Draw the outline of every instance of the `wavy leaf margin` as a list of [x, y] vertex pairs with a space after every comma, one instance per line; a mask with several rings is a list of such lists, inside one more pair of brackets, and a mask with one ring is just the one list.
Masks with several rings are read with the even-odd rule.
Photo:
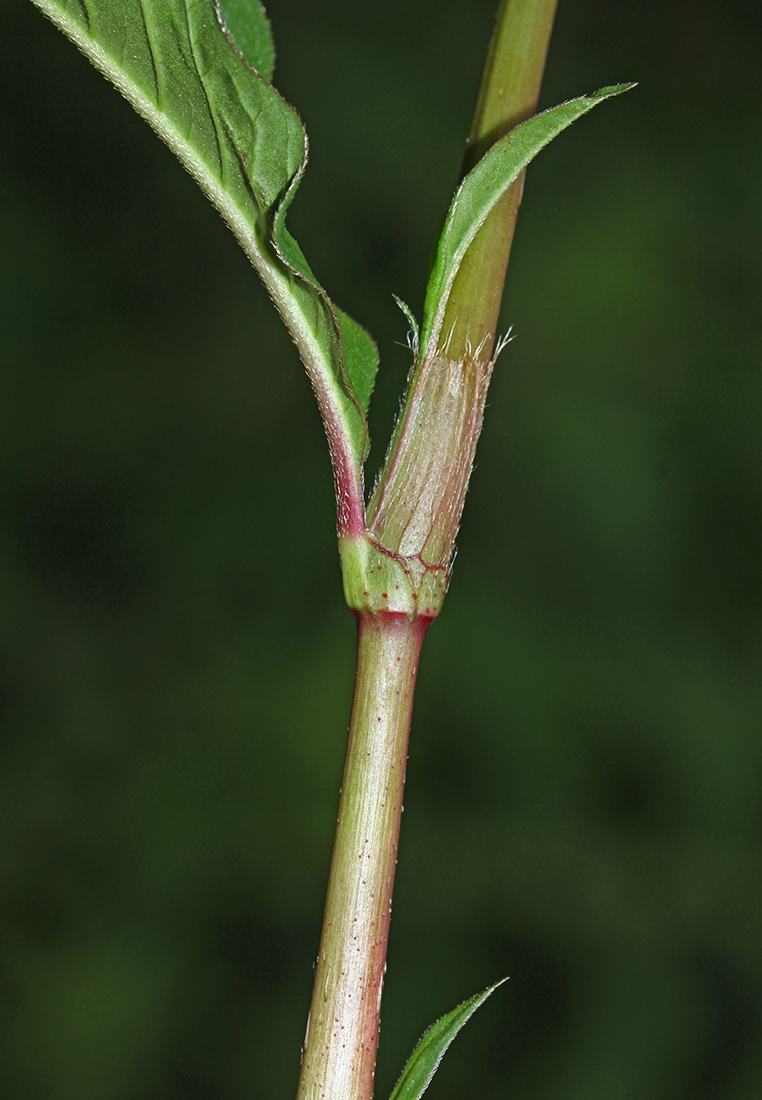
[[274, 48], [267, 17], [259, 0], [33, 0], [37, 7], [57, 25], [116, 87], [177, 155], [230, 226], [263, 281], [292, 336], [314, 388], [329, 441], [335, 476], [339, 532], [358, 533], [364, 530], [362, 465], [368, 449], [367, 410], [378, 361], [375, 344], [363, 328], [332, 304], [285, 225], [285, 215], [306, 167], [308, 142], [299, 116], [270, 83], [274, 62]]

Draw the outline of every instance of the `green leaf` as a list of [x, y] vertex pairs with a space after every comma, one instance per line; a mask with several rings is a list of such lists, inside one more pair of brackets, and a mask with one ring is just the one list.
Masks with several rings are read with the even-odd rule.
[[268, 20], [264, 10], [258, 0], [218, 0], [218, 17], [223, 29], [234, 46], [253, 69], [268, 82], [272, 82], [275, 60], [274, 44]]
[[632, 88], [635, 84], [622, 84], [601, 89], [592, 95], [581, 97], [548, 110], [517, 126], [504, 137], [496, 142], [462, 182], [453, 199], [439, 239], [426, 293], [421, 353], [423, 359], [432, 341], [438, 339], [447, 302], [454, 279], [467, 251], [477, 232], [501, 197], [541, 149], [574, 121], [604, 100]]
[[315, 389], [331, 447], [340, 504], [340, 528], [364, 530], [362, 467], [368, 444], [366, 413], [377, 365], [376, 347], [366, 331], [332, 305], [285, 225], [285, 216], [306, 165], [307, 139], [298, 115], [270, 84], [274, 62], [274, 48], [267, 18], [259, 0], [33, 0], [117, 87], [171, 147], [227, 221], [261, 277], [291, 333]]
[[474, 1013], [486, 1000], [507, 979], [503, 979], [486, 990], [474, 996], [437, 1021], [427, 1030], [409, 1058], [391, 1095], [389, 1100], [419, 1100], [431, 1081], [447, 1049], [457, 1034]]

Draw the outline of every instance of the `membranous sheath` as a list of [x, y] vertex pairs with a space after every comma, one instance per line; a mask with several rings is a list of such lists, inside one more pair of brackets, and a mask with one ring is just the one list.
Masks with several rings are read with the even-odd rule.
[[451, 560], [481, 425], [492, 363], [470, 359], [456, 360], [437, 355], [421, 364], [398, 434], [391, 448], [385, 472], [369, 505], [368, 530], [386, 547], [407, 559], [417, 559], [433, 568], [447, 568]]
[[436, 354], [416, 365], [408, 398], [389, 449], [385, 466], [368, 507], [367, 532], [361, 539], [344, 539], [341, 546], [347, 601], [356, 611], [390, 611], [433, 618], [438, 615], [447, 587], [455, 543], [483, 417], [486, 395], [494, 361], [477, 353], [458, 359]]

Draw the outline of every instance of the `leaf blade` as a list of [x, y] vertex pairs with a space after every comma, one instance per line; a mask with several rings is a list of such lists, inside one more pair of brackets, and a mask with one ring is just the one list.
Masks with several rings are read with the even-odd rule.
[[361, 466], [368, 447], [366, 410], [378, 361], [374, 343], [355, 321], [336, 310], [285, 227], [285, 215], [306, 167], [307, 139], [298, 114], [269, 83], [274, 61], [274, 49], [267, 19], [259, 0], [72, 0], [32, 0], [113, 83], [168, 144], [224, 217], [255, 267], [291, 333], [314, 387], [327, 432], [341, 500], [340, 525], [347, 529], [365, 529]]
[[484, 991], [470, 998], [430, 1026], [416, 1046], [392, 1092], [389, 1100], [419, 1100], [430, 1083], [446, 1051], [457, 1034], [476, 1011], [498, 987], [508, 979], [503, 979]]
[[450, 290], [459, 267], [477, 232], [501, 197], [541, 149], [574, 121], [604, 100], [632, 88], [635, 84], [624, 84], [603, 88], [589, 96], [582, 96], [537, 115], [516, 127], [495, 143], [463, 180], [455, 194], [439, 238], [426, 292], [420, 356], [425, 357], [433, 341], [438, 339]]

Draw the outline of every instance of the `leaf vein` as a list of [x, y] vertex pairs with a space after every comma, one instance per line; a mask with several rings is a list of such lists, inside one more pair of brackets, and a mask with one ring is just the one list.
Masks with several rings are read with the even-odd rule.
[[152, 68], [155, 88], [156, 104], [159, 109], [163, 111], [165, 104], [164, 87], [160, 72], [160, 66], [157, 61], [156, 50], [146, 8], [146, 0], [139, 0], [139, 6], [142, 23], [145, 33], [148, 50], [148, 54]]

